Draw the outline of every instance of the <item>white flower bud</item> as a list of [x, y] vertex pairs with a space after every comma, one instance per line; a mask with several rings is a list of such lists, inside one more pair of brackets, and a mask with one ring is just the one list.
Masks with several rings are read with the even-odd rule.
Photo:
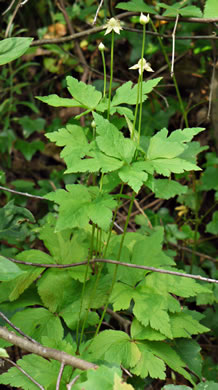
[[146, 17], [143, 13], [141, 13], [140, 18], [140, 23], [143, 25], [147, 25], [145, 24], [149, 23], [150, 19], [150, 17], [148, 13]]
[[101, 51], [101, 52], [105, 50], [105, 45], [101, 42], [98, 46], [99, 51]]
[[96, 123], [94, 119], [91, 123], [91, 127], [94, 128], [96, 128]]

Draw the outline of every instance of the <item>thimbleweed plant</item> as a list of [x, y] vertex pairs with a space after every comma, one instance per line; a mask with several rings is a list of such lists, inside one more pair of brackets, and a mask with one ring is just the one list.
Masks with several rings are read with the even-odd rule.
[[[112, 97], [114, 45], [114, 33], [120, 34], [122, 29], [118, 20], [112, 18], [107, 22], [105, 35], [111, 33], [111, 44], [110, 57], [111, 61], [109, 90], [106, 92], [106, 71], [103, 41], [98, 47], [101, 52], [104, 70], [104, 94], [92, 87], [68, 75], [65, 82], [72, 98], [62, 98], [56, 95], [37, 98], [52, 106], [79, 107], [84, 111], [74, 119], [85, 115], [90, 126], [84, 127], [75, 121], [58, 130], [47, 134], [48, 140], [63, 148], [60, 155], [66, 164], [66, 173], [79, 173], [83, 176], [81, 182], [66, 185], [66, 189], [59, 189], [46, 195], [46, 199], [58, 205], [57, 217], [50, 213], [40, 231], [40, 237], [49, 253], [33, 249], [22, 252], [17, 256], [18, 260], [66, 266], [72, 264], [71, 268], [57, 269], [33, 268], [19, 276], [8, 288], [11, 300], [16, 300], [33, 282], [37, 288], [37, 300], [32, 302], [36, 307], [19, 311], [12, 316], [11, 321], [31, 336], [52, 348], [58, 347], [87, 361], [102, 365], [99, 369], [103, 376], [117, 375], [121, 378], [120, 366], [143, 379], [147, 377], [165, 379], [166, 365], [183, 376], [191, 383], [195, 385], [195, 366], [188, 367], [190, 360], [200, 357], [197, 341], [189, 340], [192, 336], [209, 330], [200, 323], [201, 315], [181, 305], [182, 298], [194, 297], [198, 294], [212, 294], [211, 290], [192, 279], [173, 275], [172, 271], [179, 271], [173, 258], [163, 251], [164, 230], [161, 226], [152, 228], [148, 235], [138, 232], [127, 232], [133, 205], [140, 190], [144, 186], [151, 190], [161, 198], [166, 199], [185, 193], [185, 189], [170, 177], [174, 174], [201, 170], [196, 163], [196, 156], [201, 149], [198, 143], [193, 144], [191, 139], [205, 129], [196, 127], [175, 130], [169, 134], [166, 128], [147, 138], [141, 136], [143, 104], [152, 90], [161, 82], [161, 78], [144, 81], [146, 71], [153, 72], [152, 65], [144, 58], [146, 38], [146, 26], [151, 17], [141, 14], [140, 19], [143, 28], [141, 57], [136, 65], [130, 67], [139, 71], [137, 86], [129, 81], [118, 87]], [[124, 227], [117, 235], [114, 231], [118, 211], [122, 203], [122, 199], [128, 200], [129, 206]], [[106, 313], [113, 313], [122, 330], [111, 329], [105, 319]], [[193, 352], [189, 349], [189, 361], [182, 353], [181, 342], [183, 346], [192, 345]], [[83, 388], [84, 374], [78, 379], [75, 389]], [[161, 269], [170, 273], [153, 272], [143, 266]], [[69, 374], [68, 382], [78, 374], [78, 370]], [[86, 374], [87, 382], [95, 373], [91, 371]], [[39, 367], [48, 361], [42, 358]], [[56, 366], [52, 372], [54, 377], [54, 370], [58, 374], [59, 370]], [[125, 262], [129, 267], [120, 266]], [[27, 367], [31, 362], [24, 361]], [[52, 321], [52, 328], [47, 325]], [[44, 308], [38, 307], [42, 303]]]

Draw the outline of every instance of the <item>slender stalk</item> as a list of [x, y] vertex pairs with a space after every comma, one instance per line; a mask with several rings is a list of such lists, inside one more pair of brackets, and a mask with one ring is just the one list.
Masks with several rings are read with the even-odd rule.
[[110, 105], [111, 101], [112, 87], [113, 73], [113, 69], [114, 53], [114, 31], [112, 31], [111, 46], [111, 56], [110, 73], [110, 78], [109, 93], [108, 110], [107, 114], [107, 118], [109, 121], [110, 113]]
[[101, 53], [103, 66], [104, 78], [104, 86], [103, 93], [103, 97], [105, 97], [106, 93], [106, 68], [105, 57], [104, 50], [102, 50]]
[[82, 340], [84, 331], [84, 327], [82, 327], [81, 335], [79, 340], [79, 331], [80, 321], [82, 309], [84, 298], [86, 284], [87, 280], [88, 270], [90, 265], [90, 261], [93, 255], [93, 247], [95, 230], [96, 226], [94, 224], [92, 227], [92, 233], [91, 237], [90, 250], [87, 263], [85, 272], [84, 279], [81, 296], [80, 308], [79, 313], [77, 325], [76, 334], [77, 352], [78, 354], [79, 352], [79, 347]]
[[134, 117], [133, 126], [131, 138], [132, 139], [134, 140], [134, 136], [135, 128], [137, 117], [138, 112], [139, 100], [139, 94], [140, 78], [140, 74], [138, 78], [137, 91], [137, 97], [135, 110]]
[[124, 186], [123, 182], [120, 189], [120, 190], [117, 206], [114, 213], [112, 221], [108, 235], [106, 244], [103, 254], [103, 258], [107, 257], [106, 256], [108, 247], [110, 240], [113, 227], [116, 217], [118, 209], [119, 209], [121, 197], [123, 190]]
[[143, 83], [143, 62], [145, 47], [146, 30], [146, 26], [147, 25], [143, 24], [143, 39], [142, 43], [141, 60], [141, 74], [139, 78], [140, 88], [140, 104], [139, 117], [138, 134], [138, 143], [140, 143], [141, 126], [142, 118], [142, 101]]
[[[104, 265], [104, 263], [103, 263], [101, 264], [100, 264], [99, 268], [95, 281], [93, 289], [91, 293], [87, 310], [83, 324], [81, 332], [81, 336], [84, 332], [85, 326], [85, 324], [87, 320], [89, 311], [95, 295], [100, 278]], [[120, 199], [121, 195], [123, 190], [124, 184], [122, 183], [120, 191], [120, 196], [118, 202], [113, 218], [110, 229], [108, 235], [107, 241], [104, 252], [103, 257], [104, 259], [106, 256], [106, 254], [110, 239], [113, 226], [114, 222], [116, 218], [117, 211], [119, 207]], [[99, 254], [100, 256], [101, 254], [101, 246], [102, 238], [101, 240], [102, 234], [102, 230], [100, 230], [99, 243], [97, 241], [96, 248], [98, 248]], [[82, 340], [82, 339], [80, 336], [80, 344]]]
[[[102, 323], [109, 304], [110, 297], [114, 287], [116, 280], [118, 268], [118, 264], [116, 264], [116, 265], [113, 276], [111, 287], [109, 291], [107, 301], [104, 307], [104, 309], [98, 325], [94, 336], [91, 342], [92, 342], [97, 335], [101, 326]], [[124, 228], [124, 232], [121, 239], [117, 260], [120, 261], [123, 245], [126, 233], [129, 222], [130, 217], [136, 194], [134, 193], [133, 193], [131, 201], [129, 207], [128, 213], [125, 224]], [[92, 344], [90, 343], [88, 347]]]

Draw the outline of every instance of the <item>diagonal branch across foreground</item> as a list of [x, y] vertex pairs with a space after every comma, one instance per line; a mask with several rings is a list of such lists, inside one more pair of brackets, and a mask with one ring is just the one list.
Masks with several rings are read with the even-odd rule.
[[50, 348], [44, 346], [38, 343], [37, 344], [30, 341], [19, 336], [3, 327], [0, 327], [0, 338], [1, 338], [27, 351], [41, 356], [50, 359], [54, 359], [63, 363], [82, 370], [93, 369], [99, 368], [98, 366], [92, 363], [83, 360], [66, 353], [67, 352], [57, 350]]
[[[203, 277], [199, 275], [195, 275], [186, 273], [181, 273], [181, 272], [146, 266], [129, 263], [117, 261], [118, 260], [106, 259], [100, 259], [96, 258], [96, 259], [91, 260], [90, 259], [89, 264], [100, 263], [106, 263], [118, 265], [133, 268], [139, 269], [146, 270], [159, 273], [172, 275], [176, 276], [189, 278], [206, 282], [218, 284], [218, 280], [209, 278]], [[83, 265], [87, 265], [88, 261], [82, 261], [70, 264], [47, 264], [27, 262], [7, 257], [3, 257], [6, 259], [14, 263], [30, 266], [45, 268], [71, 268]]]

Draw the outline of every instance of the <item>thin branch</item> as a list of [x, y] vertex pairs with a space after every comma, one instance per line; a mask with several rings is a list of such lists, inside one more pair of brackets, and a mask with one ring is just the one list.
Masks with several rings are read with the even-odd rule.
[[[60, 1], [56, 3], [58, 7], [62, 13], [66, 22], [66, 24], [71, 35], [74, 35], [75, 33], [73, 26], [67, 12], [65, 7], [64, 0], [58, 0]], [[87, 63], [82, 51], [80, 47], [79, 43], [76, 38], [75, 41], [75, 50], [78, 57], [81, 63], [82, 62], [87, 68]]]
[[7, 9], [3, 12], [2, 11], [2, 15], [5, 15], [9, 10], [10, 12], [10, 10], [14, 4], [15, 2], [15, 0], [12, 0], [10, 4]]
[[4, 360], [8, 362], [15, 367], [23, 374], [33, 383], [34, 383], [39, 389], [44, 390], [46, 389], [41, 385], [33, 378], [24, 370], [21, 367], [11, 360], [7, 358], [5, 358], [3, 357]]
[[40, 196], [34, 195], [28, 193], [24, 193], [19, 191], [14, 190], [1, 186], [0, 185], [0, 190], [6, 191], [11, 193], [19, 195], [28, 197], [36, 199], [45, 200], [46, 200], [45, 198]]
[[14, 325], [1, 311], [0, 313], [0, 317], [6, 322], [15, 330], [22, 336], [24, 337], [33, 343], [39, 344], [38, 343], [37, 341], [33, 339], [29, 336], [22, 332], [22, 330]]
[[171, 77], [173, 77], [174, 73], [174, 66], [175, 50], [175, 38], [177, 26], [178, 26], [179, 14], [177, 14], [176, 17], [175, 23], [172, 35], [172, 51], [171, 68]]
[[92, 24], [95, 25], [97, 20], [98, 15], [103, 4], [104, 0], [101, 0], [96, 12], [94, 19]]
[[[188, 40], [195, 39], [193, 40], [210, 39], [218, 39], [218, 37], [214, 31], [211, 35], [193, 35], [187, 36], [185, 35], [175, 36], [176, 41], [177, 40]], [[172, 38], [172, 34], [163, 34], [151, 31], [146, 31], [146, 34], [153, 36], [169, 39], [171, 40]], [[127, 27], [125, 27], [124, 25], [123, 30], [133, 32], [139, 33], [143, 33], [143, 31], [144, 30], [135, 28]]]
[[218, 262], [218, 259], [216, 259], [210, 256], [194, 250], [184, 246], [179, 245], [179, 244], [170, 243], [168, 244], [179, 249], [180, 250], [182, 250], [192, 254], [194, 254], [202, 258], [204, 258], [210, 260], [215, 263]]
[[[67, 42], [77, 39], [100, 32], [104, 29], [104, 25], [99, 27], [94, 27], [65, 37], [59, 38], [48, 39], [34, 40], [31, 44], [30, 46], [39, 46], [47, 44], [57, 43], [61, 44]], [[199, 39], [197, 40], [204, 39], [213, 39], [217, 40], [218, 36], [214, 33], [210, 35], [196, 36], [176, 36], [176, 39], [180, 40], [189, 39]], [[163, 38], [170, 39], [172, 39], [172, 35], [166, 34], [161, 34], [150, 31], [146, 31], [146, 34], [155, 36], [159, 36]], [[143, 33], [143, 30], [135, 29], [133, 28], [123, 27], [123, 30], [135, 32], [139, 33]]]
[[78, 379], [79, 379], [80, 375], [77, 375], [76, 377], [72, 379], [72, 380], [69, 384], [65, 385], [67, 386], [67, 390], [71, 390], [72, 386], [75, 384]]
[[150, 229], [153, 229], [153, 227], [148, 217], [145, 213], [143, 209], [141, 207], [136, 199], [135, 198], [134, 203], [135, 205], [142, 215], [146, 218], [148, 225]]
[[61, 379], [62, 377], [65, 365], [62, 361], [60, 368], [57, 380], [56, 386], [56, 390], [59, 390], [60, 388]]
[[156, 88], [154, 88], [153, 91], [154, 92], [163, 99], [164, 103], [165, 103], [167, 110], [169, 108], [169, 104], [166, 97], [164, 96], [159, 92], [158, 92]]
[[[186, 17], [180, 17], [180, 21], [183, 21], [189, 23], [207, 23], [205, 24], [212, 23], [218, 23], [218, 18], [204, 18]], [[124, 12], [118, 15], [116, 15], [116, 18], [120, 18], [118, 19], [125, 18], [131, 16], [139, 15], [141, 13], [137, 12], [127, 11], [128, 12]], [[153, 18], [157, 20], [175, 21], [175, 17], [169, 17], [161, 15], [152, 15]]]
[[[122, 317], [122, 316], [115, 312], [109, 308], [106, 309], [106, 310], [108, 314], [112, 317], [122, 326], [126, 333], [128, 333], [131, 323], [131, 321]], [[104, 306], [100, 309], [104, 310]]]
[[20, 7], [21, 5], [21, 1], [23, 0], [18, 0], [18, 2], [16, 6], [9, 22], [5, 32], [5, 38], [7, 38], [12, 24]]
[[216, 72], [216, 68], [218, 68], [217, 55], [217, 48], [213, 41], [211, 39], [213, 57], [213, 66], [211, 79], [209, 97], [209, 102], [208, 106], [207, 119], [210, 119], [211, 111], [213, 96], [216, 84], [215, 79]]
[[53, 359], [70, 366], [83, 370], [91, 369], [92, 368], [96, 369], [98, 366], [94, 364], [75, 357], [66, 353], [65, 352], [46, 347], [40, 344], [36, 344], [19, 336], [14, 333], [3, 327], [0, 327], [0, 338], [1, 338], [25, 350], [49, 359]]
[[46, 39], [36, 40], [32, 42], [30, 46], [39, 46], [50, 43], [63, 43], [71, 41], [76, 39], [81, 38], [88, 35], [94, 34], [103, 30], [103, 26], [99, 26], [101, 27], [94, 27], [78, 33], [72, 34], [68, 36], [60, 38]]
[[[116, 260], [106, 259], [94, 259], [89, 261], [89, 264], [100, 263], [104, 263], [115, 264], [126, 267], [139, 269], [166, 274], [183, 277], [190, 278], [197, 280], [204, 281], [210, 283], [217, 283], [218, 285], [218, 280], [209, 278], [203, 277], [199, 275], [195, 275], [177, 272], [178, 271], [173, 271], [146, 266], [133, 264], [132, 263], [120, 262]], [[5, 258], [12, 262], [29, 266], [32, 266], [44, 268], [71, 268], [87, 264], [87, 261], [83, 261], [71, 264], [46, 264], [36, 263], [26, 262], [14, 259], [7, 257], [3, 257]]]
[[[207, 24], [212, 23], [216, 23], [218, 22], [218, 18], [204, 18], [186, 17], [180, 17], [180, 21], [190, 23], [205, 23]], [[158, 15], [154, 15], [154, 18], [157, 20], [174, 21], [175, 19], [175, 17], [169, 17]]]

